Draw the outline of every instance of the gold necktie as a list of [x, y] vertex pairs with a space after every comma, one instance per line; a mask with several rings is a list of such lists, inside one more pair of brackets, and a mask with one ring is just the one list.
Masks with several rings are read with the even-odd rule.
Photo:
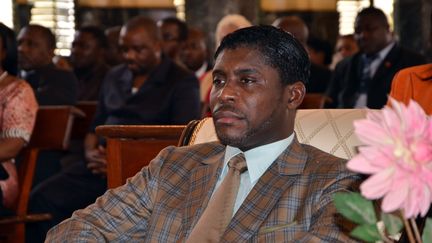
[[193, 229], [186, 242], [188, 243], [209, 242], [219, 242], [221, 237], [232, 218], [233, 210], [240, 182], [240, 174], [247, 170], [246, 160], [242, 152], [231, 159], [228, 163], [229, 170], [223, 181], [217, 189], [197, 223]]

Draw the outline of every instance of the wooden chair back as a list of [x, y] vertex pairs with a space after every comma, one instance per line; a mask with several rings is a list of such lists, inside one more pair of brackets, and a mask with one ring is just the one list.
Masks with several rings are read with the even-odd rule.
[[35, 125], [30, 141], [26, 148], [22, 151], [23, 155], [23, 159], [19, 164], [17, 168], [20, 188], [20, 191], [15, 209], [15, 215], [10, 217], [0, 217], [0, 238], [7, 242], [24, 242], [25, 231], [25, 227], [24, 223], [49, 219], [51, 216], [47, 214], [41, 214], [27, 215], [27, 208], [35, 170], [38, 153], [42, 150], [66, 149], [68, 146], [74, 117], [80, 114], [74, 107], [68, 106], [41, 106], [38, 110], [36, 118]]
[[297, 108], [300, 109], [320, 109], [324, 108], [325, 104], [331, 102], [331, 99], [327, 96], [323, 94], [317, 93], [307, 93], [304, 98], [302, 104]]
[[74, 118], [74, 121], [71, 134], [71, 139], [83, 140], [88, 132], [90, 126], [93, 120], [97, 107], [97, 101], [80, 101], [74, 106], [83, 112], [83, 116]]
[[150, 162], [162, 149], [170, 145], [177, 145], [182, 133], [186, 126], [184, 125], [105, 125], [96, 127], [96, 134], [105, 138], [107, 145], [106, 149], [107, 153], [107, 176], [108, 188], [114, 188], [123, 185], [126, 181], [126, 179], [134, 175]]

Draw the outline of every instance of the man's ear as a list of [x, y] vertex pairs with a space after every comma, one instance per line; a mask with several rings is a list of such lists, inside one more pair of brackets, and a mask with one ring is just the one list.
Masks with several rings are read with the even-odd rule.
[[302, 102], [306, 92], [305, 86], [304, 86], [303, 82], [299, 81], [298, 81], [293, 84], [290, 84], [286, 86], [285, 91], [285, 97], [287, 97], [287, 102], [286, 102], [288, 110], [289, 109], [297, 109], [297, 108]]

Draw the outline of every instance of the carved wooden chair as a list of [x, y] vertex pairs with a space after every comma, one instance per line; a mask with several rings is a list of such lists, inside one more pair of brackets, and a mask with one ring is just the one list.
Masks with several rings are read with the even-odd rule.
[[96, 127], [96, 134], [105, 138], [107, 142], [107, 172], [108, 188], [114, 188], [123, 185], [126, 181], [126, 179], [134, 175], [150, 162], [162, 149], [170, 145], [177, 145], [181, 136], [183, 131], [187, 127], [184, 125], [104, 125]]
[[34, 129], [29, 144], [22, 150], [23, 158], [17, 166], [20, 189], [20, 193], [18, 197], [17, 203], [14, 209], [15, 215], [6, 217], [0, 217], [0, 242], [24, 242], [25, 232], [25, 223], [37, 221], [47, 220], [52, 217], [48, 214], [27, 214], [27, 208], [35, 170], [37, 157], [40, 150], [46, 150], [58, 149], [65, 150], [68, 146], [69, 140], [74, 117], [82, 114], [76, 108], [69, 106], [41, 106], [38, 110]]

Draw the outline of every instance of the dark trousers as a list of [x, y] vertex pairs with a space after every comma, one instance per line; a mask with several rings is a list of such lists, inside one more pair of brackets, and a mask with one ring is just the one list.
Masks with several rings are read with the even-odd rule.
[[26, 225], [26, 242], [44, 242], [48, 230], [65, 219], [70, 217], [75, 210], [84, 208], [94, 202], [97, 197], [102, 195], [106, 191], [107, 187], [106, 179], [92, 174], [85, 166], [85, 162], [79, 161], [65, 168], [58, 174], [46, 180], [38, 185], [32, 192], [30, 196], [29, 209], [29, 213], [51, 213], [53, 220], [34, 223], [30, 223]]

